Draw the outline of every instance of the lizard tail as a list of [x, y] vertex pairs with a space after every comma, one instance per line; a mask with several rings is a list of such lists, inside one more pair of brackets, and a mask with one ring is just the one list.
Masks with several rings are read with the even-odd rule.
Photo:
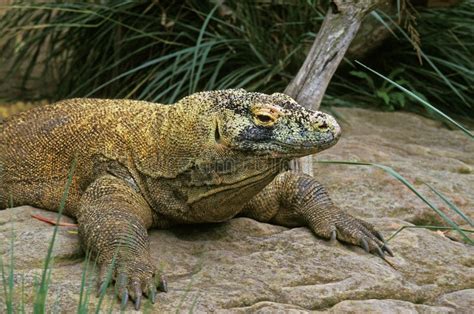
[[0, 191], [0, 210], [6, 209], [7, 207], [7, 203], [6, 199], [3, 194], [1, 190]]
[[0, 210], [8, 208], [8, 200], [5, 186], [4, 181], [3, 161], [2, 160], [0, 155]]

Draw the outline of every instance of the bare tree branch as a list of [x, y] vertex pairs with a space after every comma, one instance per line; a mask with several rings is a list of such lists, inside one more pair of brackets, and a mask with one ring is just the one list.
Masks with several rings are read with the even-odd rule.
[[[329, 9], [321, 27], [304, 63], [295, 77], [287, 87], [284, 92], [295, 99], [299, 103], [307, 108], [315, 110], [319, 109], [320, 104], [329, 83], [332, 77], [343, 58], [350, 44], [355, 37], [360, 26], [365, 16], [378, 6], [383, 0], [332, 0]], [[293, 161], [290, 167], [312, 175], [312, 165], [310, 156]]]

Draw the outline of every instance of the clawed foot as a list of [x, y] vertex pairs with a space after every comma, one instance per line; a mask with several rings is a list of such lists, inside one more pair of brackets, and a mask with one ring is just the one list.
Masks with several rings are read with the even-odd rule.
[[373, 225], [367, 222], [352, 216], [344, 212], [340, 211], [331, 221], [330, 223], [320, 223], [318, 227], [313, 228], [316, 234], [326, 238], [330, 238], [333, 241], [337, 239], [341, 241], [362, 247], [366, 252], [376, 254], [385, 260], [385, 253], [393, 257], [394, 256], [392, 250], [387, 246], [381, 233], [375, 229]]
[[138, 259], [124, 261], [123, 259], [115, 263], [111, 262], [101, 265], [100, 270], [98, 288], [98, 295], [104, 294], [111, 281], [115, 281], [115, 292], [121, 301], [121, 308], [124, 309], [128, 302], [129, 298], [133, 301], [136, 310], [140, 309], [142, 297], [144, 295], [149, 298], [152, 303], [155, 303], [158, 290], [167, 292], [167, 283], [165, 277], [156, 273], [156, 269], [150, 261], [145, 261]]

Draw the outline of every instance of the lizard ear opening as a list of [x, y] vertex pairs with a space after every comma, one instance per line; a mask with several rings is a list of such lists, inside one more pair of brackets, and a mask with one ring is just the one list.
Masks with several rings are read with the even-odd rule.
[[214, 133], [214, 138], [216, 143], [221, 143], [221, 135], [220, 133], [218, 120], [216, 118], [215, 122]]

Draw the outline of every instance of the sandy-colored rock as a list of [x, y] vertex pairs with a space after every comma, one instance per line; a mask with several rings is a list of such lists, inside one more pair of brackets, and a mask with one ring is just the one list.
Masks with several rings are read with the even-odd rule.
[[474, 308], [474, 289], [469, 289], [456, 291], [441, 296], [437, 303], [442, 306], [450, 307], [455, 309], [457, 313], [472, 313]]
[[[395, 257], [390, 259], [396, 270], [376, 256], [368, 255], [360, 249], [316, 238], [307, 228], [287, 228], [257, 222], [247, 218], [238, 218], [222, 224], [178, 227], [168, 230], [154, 230], [150, 232], [152, 254], [157, 266], [168, 276], [169, 292], [159, 294], [158, 303], [153, 307], [145, 300], [142, 310], [149, 312], [168, 312], [293, 313], [321, 312], [332, 313], [466, 313], [473, 308], [474, 284], [474, 247], [450, 239], [441, 233], [422, 229], [405, 229], [390, 241]], [[355, 159], [390, 165], [414, 183], [420, 180], [428, 182], [444, 193], [472, 217], [473, 211], [472, 174], [456, 171], [461, 163], [467, 167], [474, 167], [473, 142], [459, 133], [442, 129], [438, 123], [406, 113], [382, 113], [356, 109], [337, 109], [350, 124], [342, 122], [346, 134], [339, 145], [317, 158], [338, 160]], [[318, 178], [328, 186], [337, 202], [343, 207], [375, 224], [388, 237], [401, 226], [415, 223], [437, 221], [437, 217], [407, 189], [382, 171], [364, 167], [317, 164]], [[25, 206], [0, 212], [0, 252], [4, 268], [8, 271], [13, 237], [15, 306], [19, 306], [23, 287], [26, 312], [31, 312], [35, 291], [35, 283], [40, 281], [44, 259], [55, 227], [30, 217], [35, 213], [54, 218], [56, 214]], [[48, 311], [76, 312], [80, 297], [82, 273], [86, 266], [74, 227], [59, 227], [53, 253], [54, 259], [47, 305]], [[95, 295], [96, 272], [91, 264], [85, 282], [90, 291], [89, 309], [95, 308], [99, 302]], [[116, 311], [118, 307], [111, 288], [102, 305], [106, 311], [111, 304]], [[0, 312], [5, 309], [5, 295], [0, 288]], [[431, 199], [436, 199], [422, 184], [415, 185]]]
[[368, 300], [354, 301], [350, 300], [344, 301], [339, 303], [329, 310], [321, 313], [351, 313], [355, 314], [359, 313], [386, 314], [416, 314], [421, 313], [425, 314], [434, 313], [456, 313], [452, 308], [444, 307], [438, 307], [419, 304], [414, 304], [409, 302], [397, 300], [376, 300], [372, 299]]
[[[337, 108], [335, 111], [342, 125], [343, 135], [338, 144], [329, 150], [318, 155], [314, 160], [344, 160], [377, 163], [391, 167], [402, 175], [425, 196], [459, 224], [466, 223], [423, 183], [427, 183], [446, 196], [458, 207], [473, 219], [474, 213], [474, 141], [460, 131], [451, 131], [443, 127], [440, 122], [430, 120], [414, 114], [399, 112], [390, 113], [349, 108]], [[352, 213], [361, 217], [392, 217], [402, 219], [417, 224], [438, 224], [442, 221], [437, 214], [401, 183], [382, 170], [374, 167], [315, 163], [316, 177], [329, 189], [334, 201]]]

